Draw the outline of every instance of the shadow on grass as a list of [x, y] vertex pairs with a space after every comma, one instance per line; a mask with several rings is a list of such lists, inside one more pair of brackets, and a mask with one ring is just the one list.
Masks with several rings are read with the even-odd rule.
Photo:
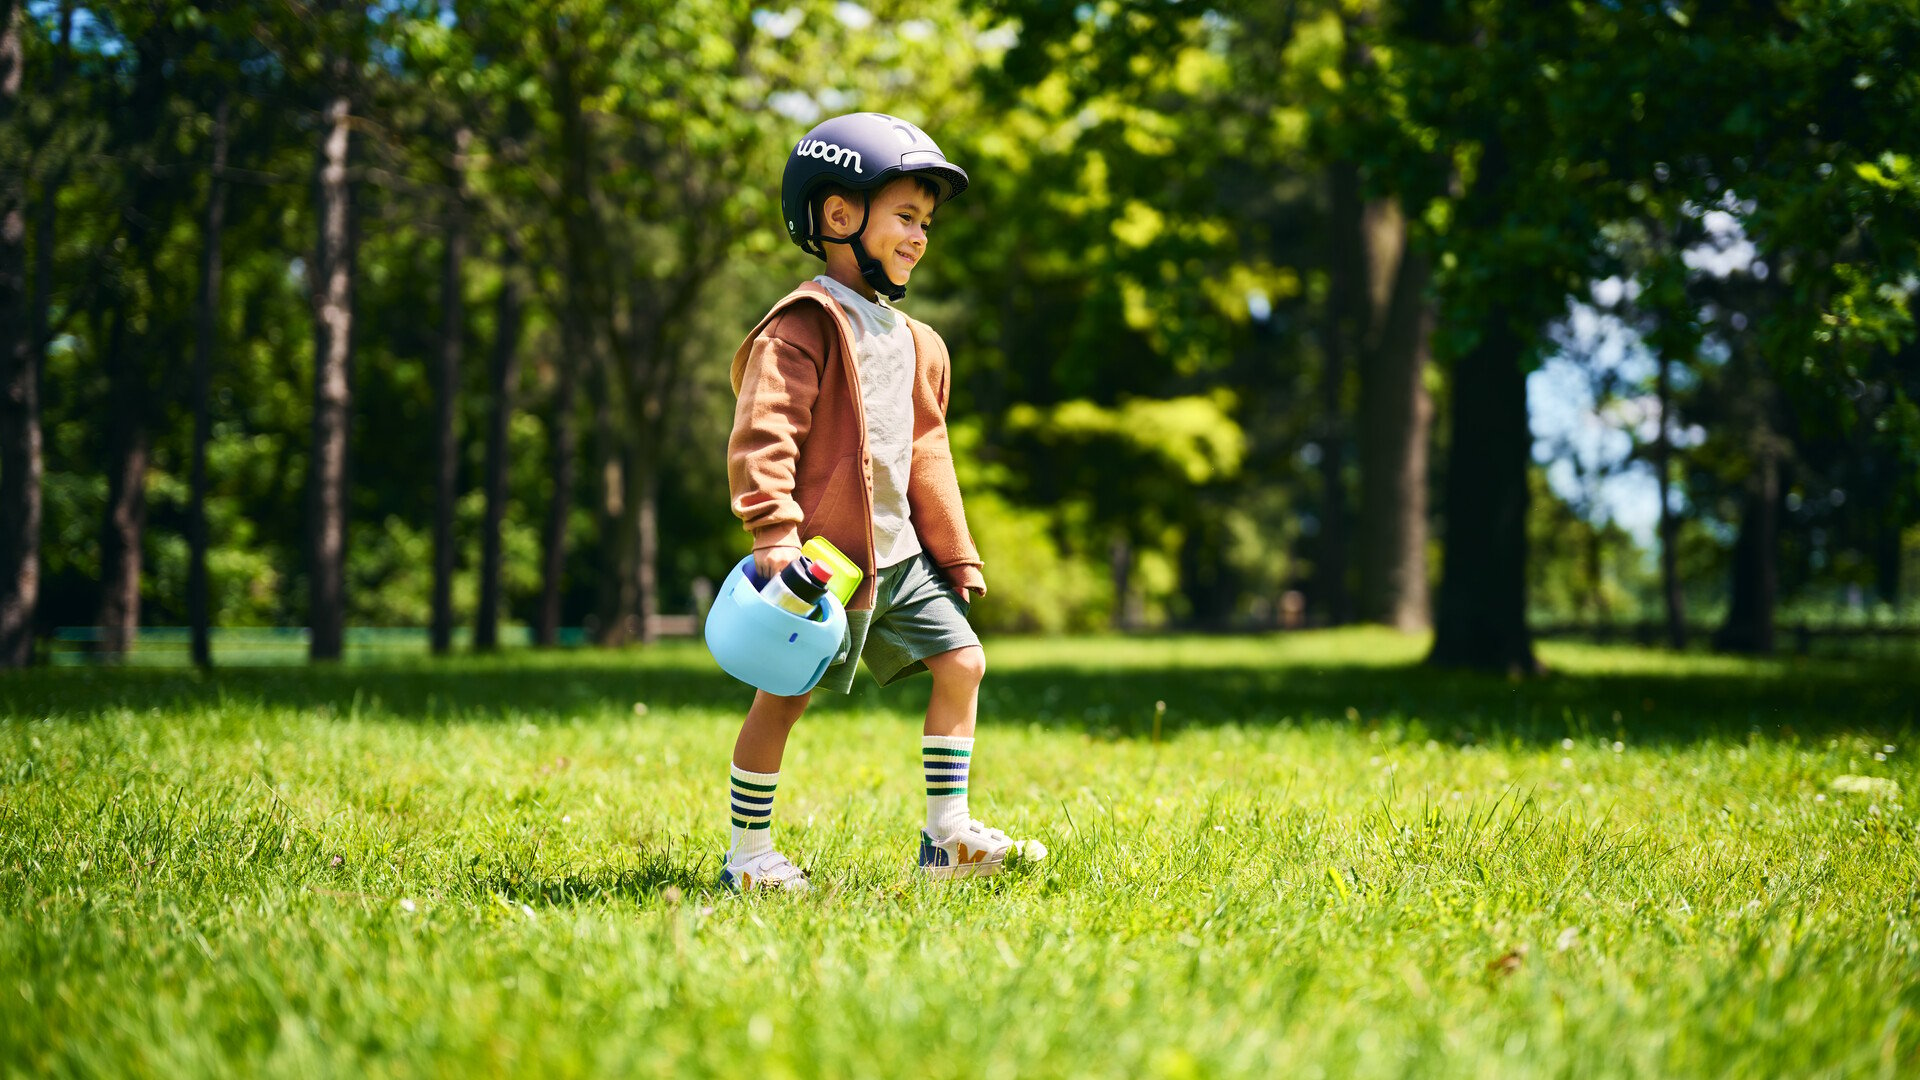
[[479, 892], [498, 896], [510, 903], [541, 907], [613, 902], [646, 906], [719, 891], [717, 862], [690, 851], [677, 855], [671, 850], [641, 849], [638, 868], [579, 871], [557, 875], [541, 875], [534, 863], [501, 865], [469, 877], [469, 887]]
[[[1810, 661], [1735, 672], [1554, 673], [1530, 680], [1403, 666], [1285, 662], [1212, 666], [1136, 663], [1111, 668], [1018, 666], [990, 671], [982, 695], [982, 722], [1028, 724], [1118, 738], [1148, 737], [1153, 732], [1156, 702], [1165, 701], [1162, 734], [1208, 725], [1328, 722], [1403, 725], [1412, 735], [1462, 743], [1512, 740], [1534, 742], [1594, 736], [1650, 743], [1720, 739], [1820, 737], [1845, 730], [1894, 739], [1920, 722], [1920, 667], [1903, 663]], [[113, 710], [195, 711], [263, 708], [413, 722], [631, 717], [636, 701], [654, 710], [697, 709], [742, 715], [752, 693], [718, 671], [696, 645], [676, 644], [654, 652], [511, 654], [496, 661], [473, 657], [349, 667], [220, 670], [205, 677], [189, 671], [71, 669], [0, 674], [0, 718], [81, 720]], [[863, 675], [854, 696], [816, 695], [815, 717], [856, 709], [920, 712], [930, 685], [924, 677], [880, 689]]]

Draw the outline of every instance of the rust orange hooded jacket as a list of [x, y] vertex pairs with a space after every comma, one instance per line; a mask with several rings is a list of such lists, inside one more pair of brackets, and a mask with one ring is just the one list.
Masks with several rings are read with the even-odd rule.
[[[732, 510], [752, 535], [754, 549], [800, 545], [805, 538], [822, 535], [861, 566], [864, 576], [848, 607], [872, 608], [875, 583], [871, 460], [850, 322], [827, 290], [810, 280], [776, 304], [735, 353], [730, 372], [738, 401], [727, 451]], [[983, 564], [966, 524], [945, 421], [951, 382], [951, 362], [943, 341], [928, 326], [908, 317], [915, 347], [912, 460], [907, 487], [911, 521], [924, 552], [955, 587], [985, 592]]]

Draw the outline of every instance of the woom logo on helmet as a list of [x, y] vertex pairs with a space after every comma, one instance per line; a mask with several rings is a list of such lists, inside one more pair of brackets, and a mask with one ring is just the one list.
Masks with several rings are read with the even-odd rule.
[[830, 164], [849, 166], [856, 174], [863, 174], [863, 159], [860, 152], [834, 144], [815, 139], [803, 139], [796, 148], [795, 156], [818, 158]]

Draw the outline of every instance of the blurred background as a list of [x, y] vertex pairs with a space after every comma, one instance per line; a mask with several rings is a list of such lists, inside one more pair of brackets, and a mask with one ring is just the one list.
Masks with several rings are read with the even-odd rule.
[[5, 0], [0, 62], [0, 665], [103, 659], [331, 658], [364, 649], [635, 642], [694, 631], [696, 613], [748, 541], [727, 508], [730, 355], [767, 306], [820, 266], [788, 244], [778, 218], [778, 180], [791, 147], [818, 119], [855, 109], [896, 113], [927, 129], [974, 184], [943, 211], [904, 308], [939, 329], [955, 356], [952, 436], [992, 591], [974, 613], [988, 631], [1251, 630], [1378, 622], [1432, 634], [1436, 663], [1527, 672], [1538, 634], [1576, 634], [1745, 652], [1898, 644], [1920, 626], [1920, 366], [1912, 315], [1920, 250], [1920, 3], [1318, 0], [740, 4], [545, 0], [201, 4]]

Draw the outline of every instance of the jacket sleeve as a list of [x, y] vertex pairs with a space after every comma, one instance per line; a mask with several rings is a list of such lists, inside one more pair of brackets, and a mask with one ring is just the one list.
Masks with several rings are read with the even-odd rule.
[[773, 319], [744, 348], [744, 363], [737, 359], [732, 376], [738, 396], [733, 426], [728, 443], [728, 473], [732, 510], [754, 538], [754, 551], [776, 546], [798, 546], [803, 514], [794, 497], [799, 453], [808, 436], [821, 379], [822, 360], [792, 342], [798, 336], [818, 343], [821, 337], [781, 333], [806, 315], [790, 310]]
[[916, 348], [929, 348], [934, 361], [924, 366], [916, 391], [915, 427], [909, 483], [909, 498], [913, 520], [927, 552], [956, 588], [971, 589], [983, 595], [987, 590], [982, 561], [967, 526], [945, 418], [950, 394], [951, 362], [943, 342], [933, 332], [916, 327]]

